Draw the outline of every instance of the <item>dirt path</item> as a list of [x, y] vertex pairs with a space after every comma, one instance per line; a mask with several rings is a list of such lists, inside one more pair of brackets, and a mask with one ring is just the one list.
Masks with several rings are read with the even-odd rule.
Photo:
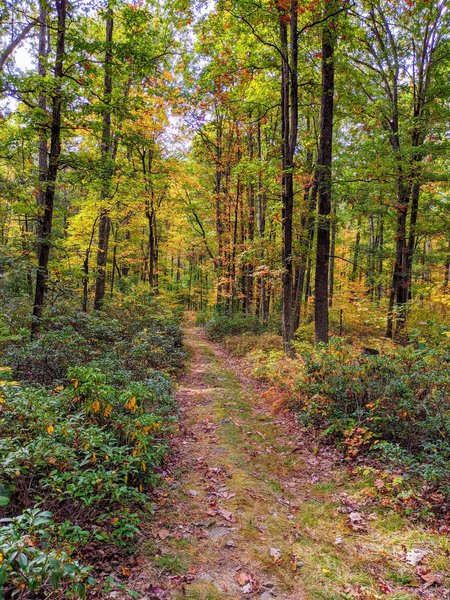
[[[181, 412], [180, 431], [175, 441], [174, 463], [167, 481], [167, 488], [160, 493], [158, 510], [144, 541], [138, 566], [128, 585], [148, 600], [183, 599], [213, 600], [250, 598], [296, 600], [351, 598], [368, 600], [395, 596], [381, 594], [386, 569], [399, 570], [395, 550], [411, 536], [394, 517], [384, 525], [389, 536], [389, 548], [383, 536], [386, 531], [369, 526], [364, 534], [351, 531], [348, 526], [348, 512], [354, 509], [351, 499], [347, 507], [348, 476], [345, 469], [333, 467], [333, 458], [326, 449], [311, 448], [301, 437], [290, 417], [271, 415], [256, 384], [240, 372], [239, 364], [231, 359], [219, 347], [206, 340], [200, 329], [191, 328], [186, 331], [186, 343], [192, 356], [188, 371], [180, 383], [177, 396]], [[397, 598], [440, 598], [445, 596], [419, 595], [412, 593]]]

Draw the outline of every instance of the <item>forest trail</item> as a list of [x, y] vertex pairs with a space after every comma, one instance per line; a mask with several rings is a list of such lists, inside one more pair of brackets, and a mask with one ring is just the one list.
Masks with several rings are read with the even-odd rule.
[[[305, 600], [345, 598], [380, 598], [379, 594], [366, 596], [362, 589], [382, 589], [384, 570], [400, 563], [393, 550], [408, 542], [410, 532], [404, 530], [401, 523], [387, 521], [380, 529], [361, 527], [361, 533], [349, 529], [348, 513], [355, 509], [349, 496], [349, 475], [329, 449], [312, 447], [311, 439], [302, 438], [302, 432], [290, 414], [273, 415], [258, 384], [246, 376], [239, 362], [228, 355], [220, 346], [209, 341], [201, 330], [191, 326], [185, 330], [185, 341], [191, 355], [187, 371], [180, 381], [177, 396], [180, 409], [180, 428], [174, 440], [172, 464], [163, 487], [158, 494], [156, 515], [148, 524], [137, 566], [127, 584], [133, 590], [140, 592], [144, 600], [211, 600], [257, 598], [262, 599]], [[389, 550], [385, 545], [383, 532], [389, 536]], [[422, 598], [444, 597], [425, 594]], [[408, 594], [400, 598], [420, 597]]]
[[218, 346], [207, 340], [201, 330], [190, 326], [185, 331], [185, 341], [191, 355], [188, 371], [181, 380], [177, 393], [181, 414], [180, 433], [175, 441], [175, 454], [170, 489], [163, 492], [155, 521], [149, 528], [153, 538], [145, 543], [138, 574], [132, 586], [149, 598], [186, 598], [207, 600], [253, 597], [268, 599], [301, 600], [304, 596], [302, 588], [301, 565], [287, 549], [296, 537], [296, 511], [301, 500], [301, 493], [296, 489], [297, 475], [311, 479], [312, 470], [295, 450], [295, 444], [260, 403], [256, 387], [240, 373], [235, 372], [236, 366]]

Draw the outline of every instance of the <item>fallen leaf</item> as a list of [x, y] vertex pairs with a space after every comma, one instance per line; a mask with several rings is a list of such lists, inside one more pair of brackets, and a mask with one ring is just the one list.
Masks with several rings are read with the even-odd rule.
[[121, 565], [120, 569], [122, 576], [127, 577], [127, 578], [130, 576], [131, 572], [130, 568], [122, 566]]
[[219, 508], [217, 512], [220, 515], [227, 521], [233, 521], [233, 513], [231, 513], [231, 512], [221, 508]]
[[155, 586], [151, 584], [147, 589], [148, 595], [149, 600], [168, 600], [169, 598], [166, 592], [161, 587], [157, 586]]
[[281, 560], [282, 558], [282, 554], [281, 550], [277, 548], [271, 547], [269, 550], [269, 554], [275, 564], [278, 564]]
[[353, 511], [348, 514], [349, 523], [352, 530], [356, 532], [362, 532], [366, 530], [366, 524], [365, 519], [362, 514], [356, 511]]
[[167, 539], [170, 535], [170, 531], [166, 529], [159, 529], [156, 534], [159, 539], [163, 541]]
[[249, 574], [245, 572], [240, 572], [236, 577], [237, 583], [241, 586], [241, 590], [243, 594], [250, 594], [255, 592], [259, 590], [259, 585], [257, 581]]
[[247, 584], [251, 579], [251, 577], [248, 573], [244, 572], [241, 572], [237, 574], [236, 579], [237, 583], [241, 586], [243, 586]]
[[428, 553], [429, 555], [429, 551], [424, 549], [418, 548], [412, 548], [410, 551], [406, 552], [404, 560], [408, 564], [412, 566], [417, 566]]
[[437, 574], [433, 574], [429, 568], [425, 566], [417, 566], [416, 571], [417, 574], [424, 583], [424, 587], [427, 588], [437, 584], [441, 583], [441, 577]]
[[394, 592], [395, 590], [390, 584], [381, 578], [378, 579], [380, 591], [386, 594], [390, 594]]

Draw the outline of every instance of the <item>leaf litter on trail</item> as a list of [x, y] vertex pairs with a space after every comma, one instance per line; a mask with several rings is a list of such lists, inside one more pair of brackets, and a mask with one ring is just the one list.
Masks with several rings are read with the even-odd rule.
[[169, 600], [169, 597], [166, 591], [160, 587], [156, 585], [150, 584], [150, 586], [145, 590], [147, 591], [149, 600]]
[[442, 577], [438, 574], [432, 573], [431, 569], [423, 565], [419, 565], [416, 569], [416, 573], [423, 582], [424, 584], [424, 588], [430, 587], [436, 584], [442, 584]]
[[430, 551], [425, 549], [417, 548], [413, 548], [406, 552], [404, 557], [404, 561], [408, 564], [415, 567], [420, 564], [424, 557], [430, 553]]
[[352, 530], [356, 532], [365, 532], [367, 529], [367, 525], [366, 518], [360, 513], [356, 511], [351, 511], [348, 515], [349, 524]]
[[222, 516], [225, 520], [229, 522], [234, 521], [234, 517], [232, 512], [231, 514], [231, 512], [221, 508], [219, 508], [217, 512], [220, 516]]
[[272, 546], [269, 550], [269, 554], [272, 559], [272, 561], [276, 564], [280, 563], [282, 559], [282, 553], [280, 549], [273, 547]]
[[156, 535], [159, 539], [163, 541], [167, 539], [170, 535], [170, 531], [166, 529], [159, 529], [156, 533]]
[[250, 594], [259, 591], [259, 585], [257, 581], [253, 577], [251, 574], [241, 571], [236, 576], [236, 581], [241, 588], [242, 594]]

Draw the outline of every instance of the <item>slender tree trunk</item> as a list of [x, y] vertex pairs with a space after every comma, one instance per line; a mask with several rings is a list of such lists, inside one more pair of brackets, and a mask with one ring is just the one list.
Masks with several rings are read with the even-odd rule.
[[[40, 113], [40, 118], [42, 121], [39, 137], [38, 157], [39, 183], [37, 202], [39, 211], [42, 211], [45, 205], [45, 185], [48, 169], [48, 155], [47, 128], [48, 124], [47, 119], [47, 102], [45, 93], [42, 90], [39, 95], [38, 102]], [[48, 57], [47, 44], [47, 21], [48, 15], [45, 0], [40, 0], [39, 7], [39, 30], [38, 51], [39, 55], [38, 60], [38, 75], [43, 79], [47, 73], [47, 61]], [[39, 212], [36, 229], [37, 239], [37, 247], [39, 247], [39, 239], [42, 234], [42, 226], [43, 214]]]
[[378, 243], [377, 250], [377, 275], [378, 283], [377, 281], [376, 300], [378, 304], [382, 298], [383, 286], [383, 263], [384, 241], [384, 229], [383, 216], [380, 214], [379, 221]]
[[336, 204], [334, 204], [332, 211], [331, 236], [331, 244], [329, 262], [329, 298], [328, 300], [329, 308], [331, 308], [333, 304], [334, 288], [334, 281], [335, 259], [336, 235]]
[[219, 312], [223, 310], [224, 294], [223, 273], [224, 263], [223, 248], [224, 244], [223, 203], [222, 182], [223, 174], [222, 155], [223, 133], [222, 117], [219, 116], [216, 131], [215, 156], [215, 187], [214, 191], [215, 203], [215, 224], [217, 239], [217, 257], [215, 261], [215, 265], [217, 274], [217, 290], [216, 307]]
[[282, 204], [282, 264], [283, 269], [282, 280], [282, 330], [284, 350], [286, 354], [292, 355], [291, 341], [294, 333], [293, 328], [293, 265], [292, 248], [293, 238], [292, 234], [293, 224], [294, 189], [294, 158], [297, 140], [298, 110], [298, 71], [297, 8], [297, 0], [292, 0], [290, 14], [290, 37], [288, 33], [286, 12], [280, 9], [279, 21], [280, 41], [280, 47], [282, 60], [281, 71], [281, 116], [282, 160], [281, 196]]
[[353, 261], [351, 277], [351, 281], [356, 281], [358, 273], [360, 248], [361, 230], [361, 217], [359, 217], [357, 223], [357, 228], [353, 256]]
[[419, 181], [414, 181], [411, 190], [411, 207], [408, 239], [407, 252], [407, 279], [406, 284], [408, 288], [407, 298], [411, 300], [411, 291], [412, 273], [414, 256], [416, 244], [416, 231], [419, 208], [420, 190], [420, 185]]
[[32, 338], [38, 336], [47, 288], [48, 272], [48, 266], [50, 251], [54, 203], [56, 182], [59, 166], [59, 162], [61, 151], [61, 126], [62, 92], [61, 82], [63, 75], [63, 64], [65, 49], [66, 21], [67, 5], [66, 0], [56, 0], [57, 18], [57, 35], [55, 65], [54, 73], [55, 87], [53, 94], [50, 151], [48, 166], [46, 177], [45, 193], [41, 231], [38, 253], [38, 267], [36, 275], [35, 291], [31, 329]]
[[[322, 42], [322, 84], [321, 107], [320, 134], [317, 171], [318, 193], [318, 221], [316, 255], [315, 286], [315, 338], [316, 342], [328, 343], [329, 327], [328, 301], [330, 228], [331, 195], [332, 145], [334, 102], [334, 51], [336, 42], [334, 28], [334, 20], [330, 19], [323, 25]], [[324, 17], [328, 16], [332, 10], [334, 0], [325, 0]]]
[[106, 32], [105, 39], [106, 43], [104, 73], [104, 102], [105, 106], [103, 114], [101, 148], [102, 170], [102, 178], [101, 201], [102, 205], [99, 222], [96, 282], [94, 304], [95, 310], [101, 310], [105, 294], [106, 278], [106, 270], [111, 223], [110, 224], [109, 210], [105, 205], [111, 194], [111, 184], [113, 172], [111, 133], [111, 107], [112, 85], [112, 66], [113, 56], [112, 51], [113, 29], [114, 22], [112, 9], [108, 7], [108, 12], [106, 20]]

